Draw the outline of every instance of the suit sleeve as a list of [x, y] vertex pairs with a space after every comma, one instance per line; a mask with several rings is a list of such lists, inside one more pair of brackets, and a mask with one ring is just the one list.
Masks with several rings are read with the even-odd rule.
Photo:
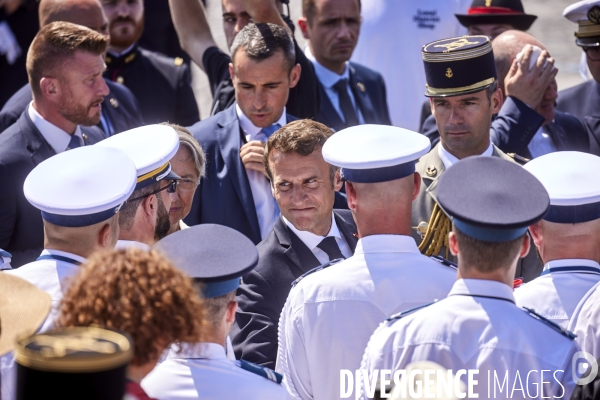
[[523, 154], [533, 137], [544, 121], [543, 117], [517, 98], [508, 96], [506, 99], [497, 117], [492, 123], [490, 134], [492, 142], [504, 152], [509, 153]]
[[200, 120], [199, 110], [191, 84], [191, 76], [190, 71], [187, 65], [183, 64], [181, 67], [181, 73], [180, 78], [177, 83], [177, 104], [178, 102], [176, 117], [176, 121], [171, 121], [183, 126], [191, 126]]
[[12, 237], [16, 223], [17, 207], [17, 201], [14, 184], [11, 173], [1, 160], [0, 163], [0, 188], [2, 188], [0, 191], [0, 248], [7, 249]]
[[252, 271], [244, 277], [242, 285], [238, 288], [237, 297], [239, 308], [236, 315], [236, 325], [232, 333], [232, 341], [237, 358], [246, 360], [269, 368], [274, 370], [277, 352], [278, 332], [278, 326], [281, 310], [273, 290], [265, 279], [257, 271]]

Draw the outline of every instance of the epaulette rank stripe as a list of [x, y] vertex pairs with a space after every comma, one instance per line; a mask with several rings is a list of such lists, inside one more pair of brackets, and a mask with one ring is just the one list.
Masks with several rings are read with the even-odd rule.
[[293, 287], [297, 284], [303, 279], [307, 276], [311, 274], [322, 270], [330, 266], [338, 263], [345, 260], [344, 259], [340, 258], [338, 258], [330, 261], [312, 269], [308, 271], [292, 282], [291, 286]]
[[558, 332], [570, 339], [574, 339], [578, 336], [576, 334], [564, 328], [552, 321], [535, 312], [535, 310], [526, 307], [522, 307], [529, 315], [538, 320], [545, 323]]
[[235, 363], [237, 366], [247, 371], [261, 376], [269, 380], [278, 384], [281, 384], [283, 376], [280, 374], [268, 368], [243, 360], [236, 360]]
[[431, 255], [430, 258], [444, 265], [456, 270], [457, 268], [458, 270], [458, 265], [455, 263], [446, 259], [445, 258], [438, 255]]
[[415, 312], [419, 310], [427, 307], [437, 302], [437, 300], [408, 310], [406, 310], [401, 312], [390, 316], [384, 321], [393, 321], [402, 318]]

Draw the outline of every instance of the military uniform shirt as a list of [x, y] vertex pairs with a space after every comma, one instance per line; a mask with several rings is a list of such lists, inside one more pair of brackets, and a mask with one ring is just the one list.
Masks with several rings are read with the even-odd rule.
[[566, 329], [573, 314], [578, 304], [585, 295], [594, 285], [600, 281], [600, 266], [596, 261], [577, 259], [567, 259], [547, 262], [541, 276], [515, 290], [514, 295], [516, 304], [521, 307], [527, 307], [533, 309], [538, 313]]
[[583, 351], [590, 353], [594, 359], [600, 358], [600, 310], [598, 306], [600, 303], [600, 283], [598, 283], [585, 294], [579, 303], [568, 325], [568, 329], [577, 335], [576, 340]]
[[340, 398], [340, 369], [348, 369], [353, 371], [359, 367], [364, 349], [371, 335], [381, 321], [391, 314], [426, 304], [446, 296], [456, 278], [456, 271], [420, 254], [414, 241], [410, 236], [396, 235], [373, 235], [359, 239], [354, 255], [346, 260], [303, 278], [291, 291], [284, 307], [279, 325], [279, 346], [275, 370], [284, 375], [284, 383], [292, 395], [302, 399], [331, 400]]
[[[404, 369], [412, 362], [423, 361], [432, 361], [455, 373], [461, 369], [480, 369], [475, 378], [478, 382], [473, 391], [479, 394], [479, 398], [542, 398], [539, 388], [543, 379], [543, 396], [569, 399], [575, 385], [572, 376], [571, 360], [579, 348], [575, 341], [551, 327], [547, 323], [536, 319], [515, 305], [512, 287], [496, 281], [473, 279], [460, 279], [454, 285], [447, 298], [408, 315], [382, 324], [373, 335], [365, 351], [361, 368], [371, 376], [376, 369], [390, 369], [394, 371]], [[506, 375], [508, 384], [502, 393], [498, 387], [494, 396], [494, 371], [501, 383]], [[542, 375], [533, 373], [528, 376], [529, 371], [552, 370]], [[516, 381], [516, 388], [521, 387], [524, 391], [511, 391]], [[361, 390], [361, 399], [365, 398], [365, 391]], [[517, 378], [518, 373], [522, 384]]]
[[283, 386], [256, 374], [243, 369], [227, 358], [224, 347], [215, 343], [199, 343], [194, 345], [184, 344], [182, 351], [179, 355], [174, 347], [170, 350], [166, 360], [155, 368], [142, 382], [142, 386], [149, 396], [163, 400], [188, 399], [217, 399], [272, 400], [285, 399], [287, 395]]

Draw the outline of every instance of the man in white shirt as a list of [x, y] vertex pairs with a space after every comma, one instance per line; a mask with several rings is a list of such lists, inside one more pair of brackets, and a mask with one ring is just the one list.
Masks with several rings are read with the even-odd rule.
[[342, 185], [339, 169], [324, 161], [321, 151], [324, 144], [333, 133], [331, 129], [318, 122], [307, 120], [292, 121], [269, 137], [266, 147], [265, 168], [272, 183], [272, 191], [282, 214], [265, 240], [258, 245], [259, 259], [257, 267], [244, 276], [237, 298], [239, 306], [232, 334], [237, 358], [249, 361], [271, 368], [275, 367], [279, 318], [293, 281], [310, 270], [335, 259], [351, 257], [356, 246], [356, 226], [349, 210], [333, 210], [335, 195]]
[[[361, 125], [339, 131], [326, 141], [322, 151], [324, 160], [332, 165], [341, 167], [341, 174], [345, 181], [348, 204], [356, 222], [358, 241], [354, 255], [338, 263], [334, 260], [301, 276], [294, 283], [284, 307], [279, 324], [279, 346], [275, 371], [284, 374], [284, 383], [293, 397], [304, 399], [341, 399], [341, 370], [355, 371], [359, 366], [364, 349], [373, 331], [387, 316], [446, 297], [456, 277], [456, 270], [420, 254], [414, 240], [410, 235], [411, 202], [419, 193], [420, 177], [415, 171], [415, 160], [429, 150], [429, 140], [420, 134], [391, 126]], [[291, 188], [300, 192], [291, 194], [302, 198], [300, 190]]]
[[108, 44], [106, 37], [87, 28], [64, 22], [54, 22], [42, 28], [32, 43], [28, 53], [27, 68], [34, 99], [17, 121], [0, 135], [0, 224], [0, 247], [12, 254], [13, 267], [19, 267], [36, 259], [43, 247], [43, 226], [39, 211], [29, 204], [23, 195], [23, 183], [27, 175], [36, 165], [52, 156], [77, 147], [95, 143], [105, 138], [102, 131], [94, 126], [88, 127], [80, 125], [96, 125], [100, 120], [102, 100], [110, 92], [101, 76], [105, 66], [102, 56]]
[[[36, 260], [17, 269], [3, 272], [24, 279], [50, 295], [52, 302], [52, 308], [40, 330], [44, 331], [50, 329], [58, 315], [60, 302], [71, 278], [77, 273], [79, 268], [93, 252], [114, 249], [119, 234], [118, 215], [120, 209], [134, 189], [136, 180], [136, 170], [133, 163], [126, 154], [116, 149], [97, 146], [87, 146], [59, 154], [41, 163], [30, 173], [25, 181], [23, 190], [28, 201], [41, 212], [44, 225], [44, 249]], [[2, 359], [3, 376], [13, 370], [12, 359]], [[14, 384], [14, 377], [2, 380], [3, 392], [7, 386], [10, 393]]]

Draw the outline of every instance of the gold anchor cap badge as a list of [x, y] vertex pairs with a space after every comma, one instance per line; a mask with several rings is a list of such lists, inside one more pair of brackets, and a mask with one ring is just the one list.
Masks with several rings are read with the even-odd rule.
[[485, 0], [485, 6], [487, 7], [491, 7], [492, 3], [492, 0]]
[[445, 75], [448, 78], [452, 78], [453, 76], [453, 72], [451, 68], [447, 68]]

